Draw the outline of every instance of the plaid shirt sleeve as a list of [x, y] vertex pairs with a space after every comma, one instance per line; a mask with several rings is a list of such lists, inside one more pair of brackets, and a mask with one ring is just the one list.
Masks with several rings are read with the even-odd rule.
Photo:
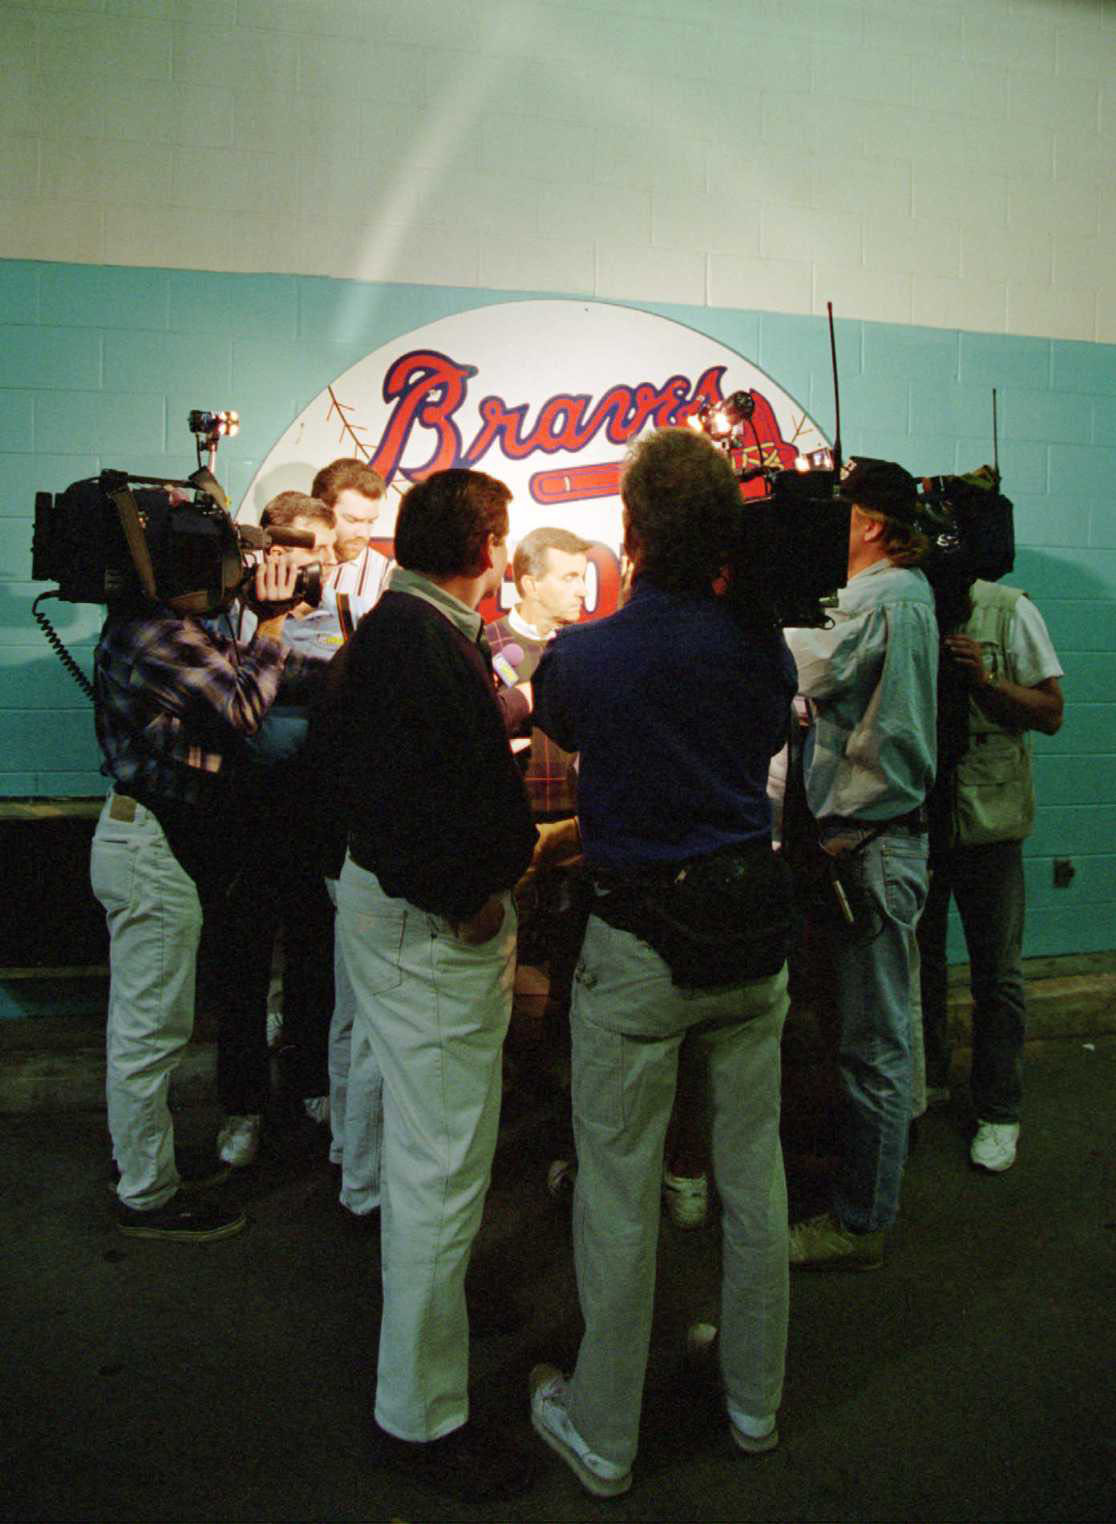
[[180, 796], [193, 791], [182, 780], [181, 767], [203, 774], [216, 774], [237, 737], [254, 735], [276, 696], [287, 664], [293, 677], [302, 664], [275, 641], [257, 636], [246, 648], [191, 619], [156, 617], [107, 624], [97, 650], [98, 732], [109, 772], [122, 784], [140, 784], [161, 795]]

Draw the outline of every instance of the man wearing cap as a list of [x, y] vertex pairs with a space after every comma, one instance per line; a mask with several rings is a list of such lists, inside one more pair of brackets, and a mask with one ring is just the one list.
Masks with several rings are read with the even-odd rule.
[[917, 566], [929, 544], [915, 526], [918, 501], [915, 481], [901, 466], [885, 461], [854, 462], [840, 490], [851, 508], [847, 578], [828, 629], [793, 629], [786, 634], [798, 668], [799, 691], [808, 701], [811, 723], [804, 750], [804, 790], [824, 851], [853, 863], [870, 909], [872, 936], [855, 943], [838, 938], [834, 951], [840, 1036], [839, 1067], [847, 1114], [841, 1166], [835, 1182], [831, 1210], [791, 1228], [791, 1268], [876, 1269], [883, 1263], [883, 1236], [896, 1217], [912, 1107], [912, 998], [918, 975], [916, 928], [928, 889], [925, 802], [935, 774], [938, 633], [930, 584]]

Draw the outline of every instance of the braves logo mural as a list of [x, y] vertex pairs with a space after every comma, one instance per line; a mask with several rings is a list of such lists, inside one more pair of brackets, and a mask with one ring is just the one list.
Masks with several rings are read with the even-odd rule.
[[[289, 486], [305, 492], [318, 467], [343, 454], [364, 459], [385, 478], [391, 501], [372, 544], [389, 556], [397, 493], [433, 472], [453, 467], [477, 468], [499, 477], [512, 488], [511, 541], [542, 525], [562, 525], [592, 543], [585, 618], [597, 618], [615, 609], [620, 579], [620, 474], [626, 446], [647, 429], [684, 425], [702, 406], [743, 388], [753, 396], [755, 432], [744, 463], [783, 467], [827, 442], [816, 424], [772, 379], [739, 354], [681, 324], [631, 309], [599, 304], [527, 301], [480, 308], [442, 320], [372, 353], [324, 389], [277, 443], [253, 479], [240, 514], [254, 519], [268, 498]], [[506, 609], [516, 596], [509, 581], [500, 602]], [[747, 484], [746, 494], [764, 492], [759, 480]], [[500, 612], [493, 599], [485, 617]]]

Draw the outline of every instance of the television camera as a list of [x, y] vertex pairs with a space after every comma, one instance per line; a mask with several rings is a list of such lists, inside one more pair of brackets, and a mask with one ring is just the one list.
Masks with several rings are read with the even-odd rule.
[[[826, 605], [846, 582], [850, 505], [841, 485], [864, 456], [842, 461], [839, 395], [832, 305], [827, 303], [837, 422], [833, 446], [798, 455], [763, 440], [755, 423], [756, 397], [740, 389], [725, 399], [705, 402], [689, 422], [726, 453], [740, 486], [743, 507], [739, 559], [731, 571], [727, 592], [747, 618], [784, 626], [821, 626], [828, 622]], [[997, 464], [960, 476], [923, 477], [911, 524], [930, 544], [922, 568], [932, 584], [941, 628], [958, 624], [972, 579], [996, 580], [1011, 569], [1014, 559], [1012, 503], [1000, 493], [995, 394], [993, 390], [993, 437]]]
[[[86, 692], [88, 683], [37, 605], [47, 598], [79, 603], [171, 603], [177, 613], [209, 618], [226, 610], [254, 578], [257, 559], [272, 546], [314, 548], [314, 534], [300, 529], [237, 524], [230, 514], [229, 499], [213, 473], [219, 441], [238, 432], [240, 415], [231, 411], [192, 410], [187, 421], [198, 452], [198, 469], [183, 481], [111, 470], [72, 484], [61, 494], [36, 493], [32, 561], [32, 579], [58, 584], [36, 598], [32, 611], [53, 648]], [[294, 599], [316, 606], [322, 597], [322, 566], [314, 561], [297, 572]]]

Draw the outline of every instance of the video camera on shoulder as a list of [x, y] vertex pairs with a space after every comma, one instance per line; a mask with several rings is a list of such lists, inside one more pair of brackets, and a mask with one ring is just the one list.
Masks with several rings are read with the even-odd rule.
[[[273, 545], [313, 547], [313, 533], [288, 527], [270, 529], [237, 524], [230, 515], [228, 498], [213, 474], [218, 442], [239, 430], [238, 413], [194, 410], [188, 422], [197, 444], [199, 467], [187, 480], [170, 480], [113, 470], [74, 483], [60, 494], [36, 493], [32, 565], [32, 579], [58, 583], [54, 596], [75, 603], [172, 602], [177, 612], [204, 617], [223, 612], [254, 578], [257, 557]], [[315, 606], [321, 602], [322, 568], [317, 561], [297, 571], [295, 598]], [[202, 448], [208, 449], [208, 464], [202, 462]]]
[[751, 392], [740, 390], [721, 400], [705, 404], [690, 422], [725, 453], [740, 485], [743, 516], [739, 565], [734, 567], [728, 595], [748, 616], [782, 626], [820, 626], [828, 621], [822, 602], [846, 583], [850, 506], [838, 496], [839, 461], [828, 447], [804, 456], [791, 452], [793, 465], [766, 446], [755, 423], [756, 400]]
[[[705, 404], [692, 422], [727, 454], [741, 488], [743, 514], [740, 563], [735, 569], [728, 595], [769, 621], [787, 627], [823, 626], [828, 620], [825, 604], [847, 581], [850, 499], [842, 485], [852, 470], [882, 464], [860, 455], [842, 464], [839, 444], [795, 457], [792, 466], [767, 457], [752, 419], [756, 404], [751, 392], [738, 391], [723, 401]], [[934, 589], [939, 608], [949, 608], [964, 596], [975, 577], [994, 582], [1011, 570], [1014, 562], [1013, 504], [1001, 493], [998, 467], [986, 465], [966, 474], [922, 478], [909, 520], [930, 545], [921, 567]]]

